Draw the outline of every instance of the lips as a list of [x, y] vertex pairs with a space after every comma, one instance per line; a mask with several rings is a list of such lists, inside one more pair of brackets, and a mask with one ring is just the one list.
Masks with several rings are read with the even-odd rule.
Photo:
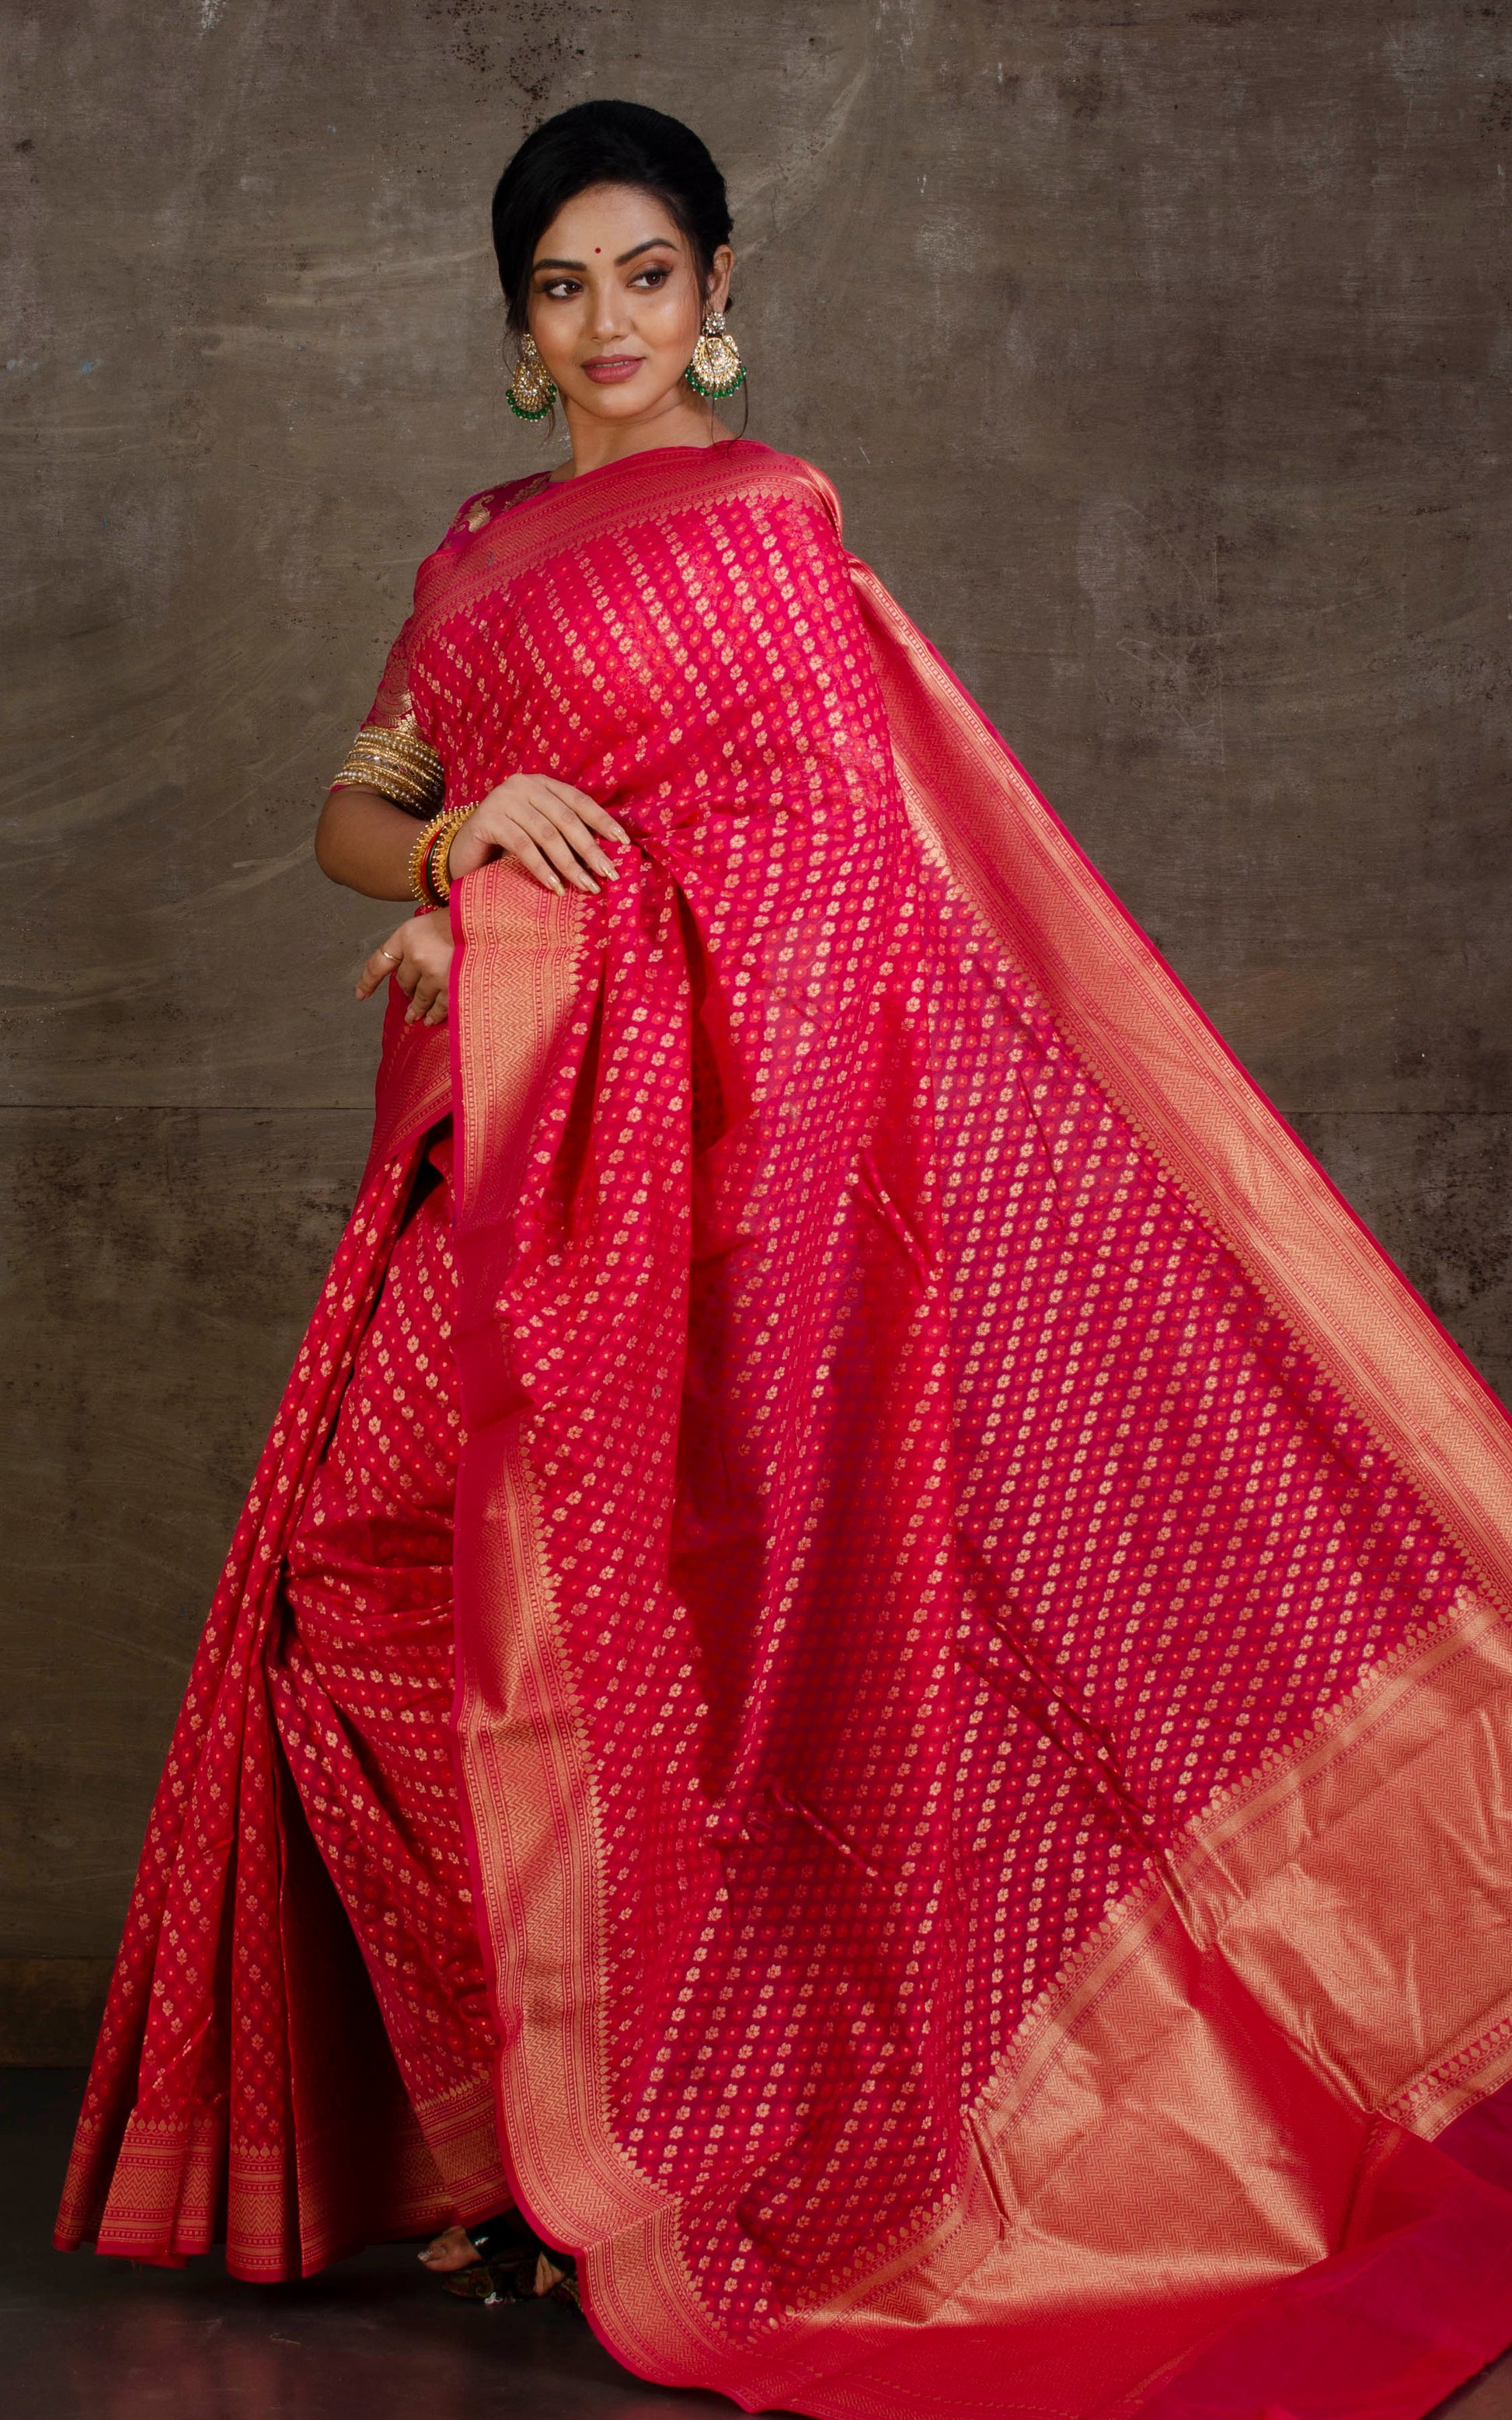
[[635, 375], [642, 365], [643, 357], [602, 356], [588, 360], [582, 364], [583, 373], [596, 383], [605, 384], [619, 383]]

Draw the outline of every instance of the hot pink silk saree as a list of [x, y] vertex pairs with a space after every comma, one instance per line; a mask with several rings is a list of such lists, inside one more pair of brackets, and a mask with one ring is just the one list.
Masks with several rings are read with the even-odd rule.
[[[500, 2134], [517, 2197], [580, 2262], [594, 2326], [642, 2375], [813, 2415], [1246, 2420], [1350, 2412], [1412, 2420], [1512, 2336], [1512, 2160], [1499, 2092], [1512, 2075], [1512, 1855], [1507, 1836], [1512, 1480], [1506, 1417], [1228, 1054], [944, 667], [841, 538], [833, 491], [809, 466], [743, 442], [639, 457], [555, 489], [528, 481], [472, 501], [426, 566], [375, 714], [413, 713], [460, 804], [517, 768], [555, 771], [610, 806], [636, 842], [600, 897], [551, 896], [507, 864], [458, 884], [449, 1072], [438, 1038], [391, 1025], [371, 1171], [219, 1596], [157, 1808], [60, 2231], [166, 2258], [207, 2241], [224, 2175], [237, 2265], [275, 2275], [446, 2210], [281, 1776], [262, 1678], [283, 1552], [375, 1295], [421, 1136], [451, 1106], [456, 1124], [457, 1357], [466, 1433], [455, 1492], [455, 1763], [496, 2031]], [[333, 2011], [361, 2053], [324, 2098]]]

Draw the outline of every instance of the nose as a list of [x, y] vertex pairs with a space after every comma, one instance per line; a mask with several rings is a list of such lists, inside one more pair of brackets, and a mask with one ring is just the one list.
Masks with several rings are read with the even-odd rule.
[[616, 285], [607, 283], [594, 293], [592, 313], [592, 334], [596, 341], [605, 341], [618, 336], [625, 332], [625, 316], [622, 306], [622, 296]]

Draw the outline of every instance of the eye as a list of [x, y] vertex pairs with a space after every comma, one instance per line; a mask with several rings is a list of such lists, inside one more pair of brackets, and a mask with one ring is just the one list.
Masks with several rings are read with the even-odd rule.
[[650, 266], [636, 274], [630, 282], [634, 285], [646, 285], [653, 289], [665, 284], [671, 274], [671, 267], [663, 264]]
[[548, 281], [536, 289], [539, 294], [551, 299], [563, 299], [580, 290], [580, 282], [571, 277], [562, 276]]

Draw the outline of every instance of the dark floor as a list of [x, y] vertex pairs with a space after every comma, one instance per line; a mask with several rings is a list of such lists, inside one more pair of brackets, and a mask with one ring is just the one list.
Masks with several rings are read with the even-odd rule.
[[217, 2256], [175, 2272], [135, 2267], [86, 2252], [63, 2257], [49, 2248], [52, 2218], [84, 2079], [77, 2071], [0, 2070], [0, 2412], [6, 2420], [738, 2420], [735, 2405], [718, 2397], [651, 2387], [618, 2366], [570, 2307], [508, 2304], [489, 2309], [447, 2296], [417, 2265], [413, 2245], [378, 2247], [300, 2285], [261, 2288], [226, 2278]]
[[[717, 2397], [650, 2387], [621, 2369], [565, 2305], [482, 2307], [448, 2297], [417, 2266], [412, 2246], [379, 2247], [295, 2287], [255, 2288], [226, 2278], [217, 2257], [174, 2272], [137, 2268], [85, 2253], [64, 2257], [49, 2248], [52, 2216], [84, 2077], [78, 2071], [0, 2070], [0, 2409], [5, 2420], [735, 2420], [735, 2406]], [[1512, 2353], [1443, 2407], [1458, 2420], [1512, 2420]], [[1309, 2420], [1352, 2420], [1352, 2414], [1317, 2414]]]

